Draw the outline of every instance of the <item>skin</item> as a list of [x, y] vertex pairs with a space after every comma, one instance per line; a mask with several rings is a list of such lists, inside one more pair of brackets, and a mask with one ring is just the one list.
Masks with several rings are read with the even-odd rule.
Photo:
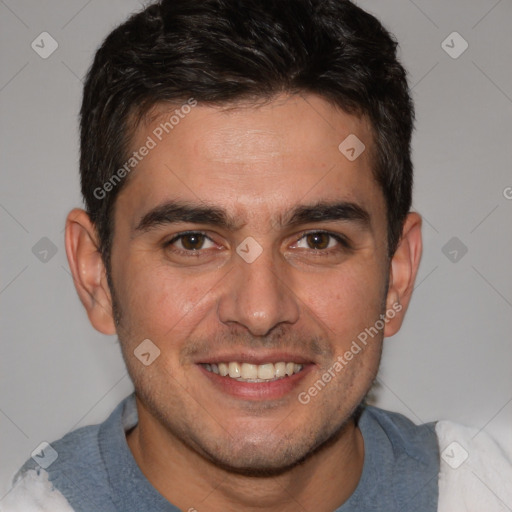
[[[421, 255], [421, 218], [413, 212], [407, 217], [399, 246], [390, 262], [387, 254], [386, 201], [371, 172], [372, 135], [368, 121], [343, 112], [315, 95], [282, 96], [261, 104], [240, 104], [223, 107], [196, 106], [136, 167], [117, 199], [111, 266], [114, 296], [121, 319], [118, 325], [113, 321], [112, 298], [93, 225], [84, 211], [76, 209], [69, 214], [66, 227], [66, 248], [76, 287], [93, 326], [103, 334], [118, 334], [127, 368], [135, 386], [139, 423], [127, 436], [127, 442], [141, 470], [160, 493], [179, 508], [215, 511], [238, 510], [290, 511], [300, 509], [330, 512], [346, 501], [358, 485], [364, 461], [364, 442], [351, 416], [372, 385], [379, 366], [383, 338], [398, 332], [410, 299]], [[285, 356], [292, 360], [299, 357], [308, 364], [291, 389], [277, 396], [260, 388], [250, 396], [235, 396], [215, 384], [198, 363], [230, 356], [232, 360]], [[233, 225], [187, 222], [163, 223], [146, 230], [136, 230], [142, 218], [155, 207], [170, 200], [217, 207], [233, 217]], [[357, 336], [400, 302], [401, 307], [374, 338], [305, 406], [298, 399], [348, 350]], [[355, 219], [320, 220], [304, 219], [298, 224], [288, 224], [290, 211], [299, 206], [343, 201], [357, 205], [368, 214], [368, 223]], [[339, 152], [338, 145], [351, 133], [366, 144], [366, 151], [352, 163]], [[132, 142], [133, 149], [141, 147], [167, 110], [160, 104], [153, 113], [150, 124], [140, 124]], [[132, 353], [143, 339], [149, 339], [160, 349], [160, 356], [146, 367]], [[248, 236], [256, 240], [263, 251], [253, 263], [247, 263], [235, 250]], [[182, 238], [166, 246], [178, 233], [198, 229], [209, 238]], [[322, 230], [347, 238], [349, 249], [327, 235], [305, 236]]]

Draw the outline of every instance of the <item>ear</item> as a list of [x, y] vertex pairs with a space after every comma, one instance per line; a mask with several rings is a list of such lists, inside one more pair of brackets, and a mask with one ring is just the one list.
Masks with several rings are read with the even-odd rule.
[[388, 337], [397, 333], [401, 326], [411, 298], [422, 252], [422, 243], [421, 228], [422, 220], [419, 214], [413, 212], [408, 214], [404, 223], [401, 239], [391, 261], [390, 268], [389, 284], [386, 302], [387, 317], [386, 324], [384, 331], [384, 336]]
[[86, 212], [80, 209], [74, 209], [67, 215], [65, 231], [65, 244], [68, 261], [78, 295], [87, 312], [90, 321], [94, 328], [103, 333], [109, 335], [115, 334], [116, 330], [113, 315], [111, 294], [108, 285], [105, 267], [99, 249], [99, 243], [95, 227]]

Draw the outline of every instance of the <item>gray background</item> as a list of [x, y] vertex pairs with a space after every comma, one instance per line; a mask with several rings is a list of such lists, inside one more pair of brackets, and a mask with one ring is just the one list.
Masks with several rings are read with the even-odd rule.
[[[424, 217], [424, 253], [414, 298], [404, 327], [398, 335], [386, 341], [377, 397], [378, 406], [402, 412], [417, 422], [448, 418], [486, 430], [512, 451], [512, 271], [512, 198], [512, 146], [512, 2], [491, 0], [360, 0], [358, 4], [377, 15], [399, 39], [402, 58], [410, 73], [418, 117], [413, 154], [416, 166], [415, 207]], [[82, 203], [79, 195], [77, 115], [81, 96], [81, 82], [97, 46], [108, 32], [141, 4], [134, 0], [40, 0], [0, 0], [0, 121], [1, 159], [0, 220], [2, 233], [0, 287], [1, 326], [0, 381], [0, 497], [8, 491], [11, 475], [42, 441], [52, 441], [74, 428], [101, 421], [132, 388], [123, 364], [116, 338], [100, 335], [90, 325], [75, 292], [65, 256], [63, 230], [67, 210]], [[49, 58], [43, 60], [30, 46], [43, 31], [49, 32], [60, 46]], [[440, 45], [455, 30], [470, 44], [466, 52], [454, 60]], [[55, 245], [56, 254], [42, 252], [48, 243], [41, 238], [46, 237]], [[453, 52], [461, 48], [460, 41], [448, 39]], [[454, 236], [460, 241], [443, 249]], [[462, 244], [469, 249], [462, 259]]]

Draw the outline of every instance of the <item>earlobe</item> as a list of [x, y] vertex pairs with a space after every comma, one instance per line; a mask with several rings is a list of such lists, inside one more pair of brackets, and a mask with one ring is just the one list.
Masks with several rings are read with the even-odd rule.
[[421, 218], [419, 214], [412, 212], [408, 214], [404, 224], [401, 239], [396, 251], [391, 260], [389, 284], [386, 301], [387, 315], [387, 321], [383, 336], [388, 337], [397, 333], [401, 326], [413, 292], [414, 285], [422, 254]]
[[106, 270], [99, 249], [99, 245], [96, 230], [87, 213], [80, 209], [74, 209], [67, 215], [65, 231], [65, 244], [68, 261], [78, 295], [87, 312], [90, 321], [94, 328], [105, 334], [111, 335], [116, 333], [115, 325], [112, 312], [112, 300], [106, 276]]

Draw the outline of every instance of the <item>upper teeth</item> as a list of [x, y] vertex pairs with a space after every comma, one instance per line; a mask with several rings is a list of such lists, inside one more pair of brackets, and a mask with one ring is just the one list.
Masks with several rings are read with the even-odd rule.
[[267, 381], [292, 375], [302, 370], [303, 365], [291, 362], [266, 363], [259, 365], [247, 363], [227, 362], [226, 363], [208, 364], [203, 365], [207, 370], [222, 376], [228, 376], [232, 378], [247, 381]]

